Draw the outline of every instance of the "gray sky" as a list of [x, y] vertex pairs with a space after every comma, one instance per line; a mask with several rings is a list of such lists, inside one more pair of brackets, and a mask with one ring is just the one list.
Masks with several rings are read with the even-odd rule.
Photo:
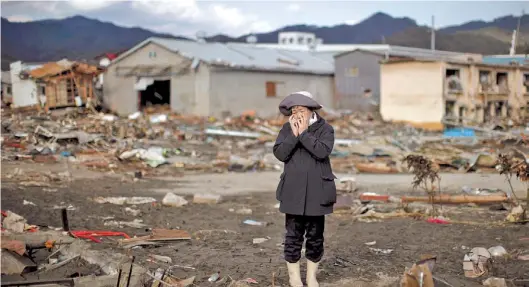
[[482, 20], [489, 21], [505, 15], [520, 15], [522, 10], [529, 12], [529, 1], [508, 2], [504, 1], [488, 2], [467, 1], [461, 2], [413, 1], [406, 2], [396, 1], [371, 1], [367, 2], [351, 1], [302, 1], [298, 0], [286, 1], [258, 1], [254, 0], [240, 1], [219, 1], [170, 0], [154, 1], [149, 0], [127, 1], [87, 0], [55, 1], [1, 1], [1, 16], [19, 22], [53, 18], [61, 18], [77, 15], [82, 15], [128, 27], [137, 26], [155, 31], [178, 35], [193, 36], [199, 29], [210, 35], [221, 33], [236, 36], [250, 32], [265, 32], [290, 24], [310, 24], [327, 26], [343, 23], [354, 24], [379, 11], [397, 17], [409, 17], [415, 20], [421, 25], [430, 24], [432, 14], [436, 16], [436, 26], [441, 27], [460, 24], [473, 20]]

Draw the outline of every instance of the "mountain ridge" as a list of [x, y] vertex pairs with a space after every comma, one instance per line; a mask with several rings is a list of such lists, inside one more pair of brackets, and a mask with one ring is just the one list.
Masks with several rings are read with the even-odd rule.
[[[160, 37], [190, 40], [189, 38], [165, 33], [159, 33], [138, 27], [122, 27], [110, 22], [106, 22], [78, 15], [62, 19], [49, 19], [23, 23], [11, 22], [5, 18], [1, 17], [2, 51], [2, 69], [6, 69], [13, 59], [35, 62], [55, 61], [64, 58], [75, 60], [92, 60], [95, 56], [108, 52], [116, 52], [128, 49], [149, 37]], [[285, 31], [314, 32], [318, 38], [322, 38], [325, 44], [378, 44], [382, 43], [422, 48], [429, 48], [430, 34], [428, 27], [418, 25], [416, 21], [408, 17], [393, 17], [385, 13], [379, 12], [368, 17], [355, 25], [341, 24], [330, 26], [321, 26], [302, 24], [285, 26], [269, 32], [255, 34], [259, 43], [277, 43], [279, 33]], [[508, 15], [489, 21], [470, 21], [457, 26], [450, 26], [436, 30], [436, 48], [441, 50], [487, 54], [507, 54], [510, 46], [509, 36], [518, 24], [518, 17]], [[245, 42], [248, 34], [235, 37], [220, 34], [205, 38], [207, 41], [230, 42]], [[529, 40], [529, 15], [521, 18], [521, 29], [520, 46], [526, 45]]]

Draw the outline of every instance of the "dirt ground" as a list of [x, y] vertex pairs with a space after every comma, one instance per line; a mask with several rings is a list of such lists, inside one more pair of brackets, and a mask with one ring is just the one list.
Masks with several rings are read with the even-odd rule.
[[[57, 183], [50, 187], [24, 186], [3, 176], [1, 194], [2, 210], [10, 210], [25, 217], [29, 223], [45, 227], [61, 227], [60, 207], [70, 205], [75, 209], [68, 212], [71, 230], [106, 230], [123, 231], [131, 236], [147, 234], [148, 230], [126, 227], [122, 229], [104, 226], [106, 216], [122, 222], [140, 218], [150, 228], [178, 228], [189, 231], [193, 236], [192, 240], [155, 248], [141, 248], [127, 251], [119, 248], [113, 240], [92, 244], [93, 248], [137, 256], [137, 263], [152, 270], [158, 267], [167, 268], [167, 264], [146, 261], [151, 254], [170, 256], [175, 264], [192, 267], [196, 270], [175, 268], [172, 273], [181, 279], [196, 276], [195, 286], [212, 286], [206, 281], [210, 275], [218, 271], [222, 277], [238, 280], [252, 278], [260, 282], [255, 286], [288, 286], [287, 272], [282, 258], [283, 216], [277, 211], [273, 187], [278, 174], [248, 174], [243, 182], [236, 180], [240, 175], [206, 175], [132, 181], [130, 176], [109, 176], [102, 174], [86, 173], [84, 177], [74, 178], [70, 183]], [[466, 279], [463, 274], [462, 263], [464, 254], [474, 247], [489, 247], [501, 245], [510, 253], [511, 257], [494, 260], [492, 275], [510, 280], [529, 279], [529, 262], [515, 259], [518, 253], [529, 248], [529, 225], [496, 225], [489, 222], [500, 222], [507, 211], [490, 211], [487, 207], [451, 208], [448, 216], [452, 219], [472, 220], [475, 224], [455, 224], [443, 225], [431, 224], [420, 219], [402, 218], [368, 222], [354, 221], [351, 214], [335, 214], [328, 216], [326, 228], [326, 251], [319, 276], [322, 286], [395, 286], [403, 271], [425, 254], [435, 254], [438, 260], [433, 274], [454, 286], [478, 286], [486, 278]], [[160, 201], [167, 191], [189, 196], [192, 192], [210, 192], [214, 190], [224, 195], [223, 201], [215, 205], [190, 204], [179, 208], [162, 206], [158, 204], [142, 204], [134, 207], [142, 212], [135, 218], [124, 211], [127, 205], [101, 204], [90, 200], [97, 196], [150, 196]], [[55, 271], [57, 276], [95, 272], [92, 267], [80, 262], [78, 270], [72, 269]], [[362, 182], [358, 176], [359, 185], [365, 190], [385, 192], [385, 188], [369, 183], [377, 180], [370, 177]], [[492, 181], [477, 178], [471, 182], [487, 186], [498, 184], [497, 177]], [[267, 222], [268, 226], [250, 226], [242, 223], [247, 219]], [[252, 209], [252, 215], [243, 215], [232, 212], [243, 207]], [[379, 254], [369, 247], [394, 250], [388, 254]], [[270, 237], [268, 241], [254, 245], [252, 239]], [[13, 166], [3, 165], [2, 174], [8, 172]], [[22, 205], [25, 199], [36, 205]], [[380, 182], [392, 184], [382, 176]], [[368, 247], [365, 243], [374, 241], [375, 245]]]

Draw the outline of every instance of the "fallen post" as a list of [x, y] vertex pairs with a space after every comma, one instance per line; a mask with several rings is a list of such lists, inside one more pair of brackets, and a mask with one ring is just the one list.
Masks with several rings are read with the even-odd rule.
[[433, 198], [433, 203], [452, 204], [472, 203], [479, 204], [486, 204], [507, 202], [510, 201], [506, 194], [496, 195], [489, 195], [485, 196], [479, 195], [450, 195], [444, 194], [442, 195], [437, 195], [432, 198], [428, 196], [404, 196], [401, 198], [402, 202], [422, 202], [431, 203]]
[[63, 229], [65, 232], [69, 232], [69, 224], [67, 214], [67, 209], [65, 208], [64, 207], [61, 211], [62, 217], [62, 221]]
[[28, 286], [35, 285], [56, 284], [67, 284], [70, 286], [74, 286], [74, 280], [73, 278], [70, 278], [66, 279], [52, 279], [38, 280], [18, 281], [7, 282], [3, 281], [1, 282], [0, 286]]

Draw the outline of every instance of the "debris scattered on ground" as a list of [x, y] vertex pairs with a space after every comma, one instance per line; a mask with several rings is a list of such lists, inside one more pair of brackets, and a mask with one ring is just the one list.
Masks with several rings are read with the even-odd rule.
[[125, 239], [120, 240], [120, 244], [125, 247], [130, 247], [142, 245], [148, 245], [151, 243], [169, 243], [173, 241], [187, 240], [191, 240], [191, 235], [187, 231], [181, 230], [159, 229], [153, 229], [151, 235], [141, 236], [133, 238]]
[[166, 263], [172, 264], [172, 260], [171, 257], [159, 255], [152, 254], [149, 256], [158, 261], [160, 261]]
[[411, 268], [405, 271], [400, 283], [400, 287], [435, 287], [434, 282], [433, 271], [436, 261], [436, 256], [424, 256], [424, 258], [417, 262], [413, 264]]
[[490, 277], [484, 281], [483, 282], [483, 286], [492, 287], [506, 287], [508, 286], [506, 280], [503, 278]]
[[21, 233], [25, 231], [28, 227], [27, 222], [25, 218], [17, 214], [10, 211], [7, 211], [7, 213], [5, 217], [2, 222], [2, 226], [8, 230], [14, 232]]
[[103, 224], [106, 226], [112, 227], [116, 227], [123, 228], [124, 226], [128, 227], [137, 228], [143, 228], [147, 226], [147, 225], [143, 223], [143, 220], [139, 219], [135, 219], [131, 221], [107, 221]]
[[265, 222], [261, 222], [253, 220], [245, 220], [243, 223], [247, 225], [258, 226], [265, 226], [268, 224]]
[[374, 252], [378, 254], [382, 254], [387, 255], [393, 252], [393, 249], [388, 249], [372, 248], [370, 247], [369, 249]]
[[182, 197], [169, 192], [164, 197], [162, 201], [162, 204], [166, 206], [173, 207], [180, 207], [188, 204], [188, 201], [186, 200]]
[[492, 257], [503, 257], [507, 255], [508, 253], [503, 246], [496, 246], [489, 248], [488, 251]]
[[1, 259], [2, 273], [9, 275], [17, 274], [18, 275], [36, 270], [38, 266], [28, 258], [13, 252], [2, 250], [1, 253]]
[[141, 210], [134, 209], [129, 207], [126, 207], [125, 210], [126, 213], [131, 215], [135, 217], [139, 216], [141, 214]]
[[491, 266], [491, 255], [487, 249], [478, 247], [472, 249], [469, 253], [465, 254], [463, 262], [463, 269], [466, 277], [471, 278], [475, 278], [484, 276], [488, 276]]
[[216, 273], [211, 275], [208, 280], [210, 282], [217, 282], [220, 278], [220, 272], [218, 272]]
[[237, 214], [244, 215], [251, 215], [253, 213], [252, 209], [246, 208], [241, 208], [233, 211]]
[[118, 205], [123, 205], [125, 204], [130, 205], [145, 204], [155, 202], [157, 200], [151, 197], [105, 197], [107, 198], [101, 197], [97, 197], [93, 199], [95, 202], [103, 204], [106, 203], [110, 203]]
[[195, 194], [193, 198], [193, 203], [200, 204], [216, 204], [220, 202], [222, 198], [222, 196], [221, 195], [209, 194]]
[[523, 222], [525, 218], [526, 214], [526, 210], [520, 205], [513, 207], [507, 216], [506, 219], [508, 222], [515, 223]]
[[253, 240], [253, 244], [260, 244], [265, 242], [269, 240], [270, 238], [268, 237], [266, 238], [254, 238]]

